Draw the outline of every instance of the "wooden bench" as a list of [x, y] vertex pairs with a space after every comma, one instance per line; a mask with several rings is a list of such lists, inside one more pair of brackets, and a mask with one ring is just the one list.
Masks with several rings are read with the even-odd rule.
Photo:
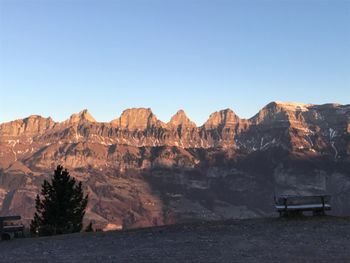
[[281, 196], [275, 199], [275, 207], [279, 213], [281, 217], [284, 216], [293, 216], [302, 215], [304, 211], [311, 211], [315, 217], [315, 215], [325, 215], [325, 211], [331, 210], [330, 199], [331, 201], [331, 196], [327, 195], [320, 195], [316, 196]]
[[9, 240], [19, 236], [24, 236], [24, 226], [21, 224], [16, 223], [16, 221], [21, 220], [21, 216], [16, 215], [14, 216], [8, 216], [0, 217], [0, 232], [1, 240]]

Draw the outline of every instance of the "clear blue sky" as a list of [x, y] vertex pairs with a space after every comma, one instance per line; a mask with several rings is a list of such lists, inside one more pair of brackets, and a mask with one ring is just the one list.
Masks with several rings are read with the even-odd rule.
[[189, 117], [200, 126], [212, 112], [229, 107], [242, 117], [250, 117], [266, 104], [273, 100], [302, 102], [319, 104], [329, 102], [350, 103], [350, 1], [330, 0], [269, 0], [243, 1], [225, 0], [126, 0], [122, 1], [102, 0], [21, 0], [0, 0], [0, 122], [36, 114], [51, 116], [58, 121], [68, 118], [70, 114], [88, 108], [97, 121], [109, 121], [119, 116], [123, 109], [131, 107], [150, 107], [160, 120], [166, 121], [180, 108], [185, 110]]

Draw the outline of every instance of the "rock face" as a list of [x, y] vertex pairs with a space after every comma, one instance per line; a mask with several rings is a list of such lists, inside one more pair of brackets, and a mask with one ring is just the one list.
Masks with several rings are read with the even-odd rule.
[[150, 129], [154, 127], [159, 127], [163, 126], [163, 123], [157, 120], [157, 118], [152, 112], [150, 108], [132, 108], [134, 109], [129, 109], [125, 110], [119, 118], [113, 121], [114, 124], [118, 127], [122, 129], [131, 130], [129, 131]]
[[219, 129], [228, 128], [236, 128], [236, 127], [240, 122], [240, 120], [238, 116], [230, 109], [226, 109], [212, 114], [210, 116], [206, 123], [205, 122], [204, 126], [207, 130], [221, 128]]
[[44, 118], [40, 116], [36, 115], [32, 115], [28, 117], [23, 119], [14, 121], [0, 125], [0, 131], [2, 136], [10, 136], [31, 135], [35, 135], [42, 134], [46, 131], [51, 129], [55, 125], [54, 121], [50, 118]]
[[84, 110], [76, 114], [73, 114], [68, 121], [68, 124], [72, 124], [88, 122], [95, 123], [96, 121], [88, 111], [89, 110], [85, 109]]
[[179, 129], [186, 128], [192, 129], [196, 128], [196, 124], [193, 122], [188, 118], [183, 110], [180, 110], [172, 117], [167, 126], [171, 129], [172, 128], [181, 128]]
[[213, 113], [203, 125], [198, 127], [180, 109], [167, 124], [157, 119], [150, 109], [138, 108], [125, 110], [119, 118], [108, 123], [99, 123], [85, 110], [60, 123], [48, 118], [37, 116], [0, 124], [0, 214], [20, 213], [28, 222], [33, 216], [35, 195], [39, 192], [42, 181], [50, 177], [55, 167], [60, 164], [68, 168], [74, 176], [83, 182], [90, 199], [85, 220], [93, 223], [101, 229], [112, 225], [116, 227], [131, 227], [157, 225], [196, 219], [213, 219], [257, 217], [273, 214], [273, 196], [277, 194], [306, 194], [327, 192], [333, 195], [333, 213], [342, 215], [349, 214], [350, 202], [350, 105], [329, 104], [319, 105], [273, 102], [266, 106], [250, 119], [240, 119], [232, 110], [228, 109]]

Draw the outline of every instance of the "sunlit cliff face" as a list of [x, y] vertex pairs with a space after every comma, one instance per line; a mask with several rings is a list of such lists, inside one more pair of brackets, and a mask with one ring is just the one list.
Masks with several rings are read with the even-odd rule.
[[68, 168], [74, 176], [83, 181], [90, 198], [86, 220], [94, 220], [103, 228], [109, 224], [129, 227], [162, 224], [194, 219], [218, 219], [234, 217], [256, 217], [273, 213], [271, 202], [274, 193], [281, 191], [289, 193], [305, 193], [329, 191], [334, 195], [334, 212], [343, 215], [349, 210], [350, 177], [350, 105], [329, 104], [319, 105], [273, 102], [266, 106], [250, 119], [240, 119], [231, 109], [214, 112], [202, 126], [198, 126], [187, 117], [184, 111], [179, 110], [167, 124], [159, 120], [148, 108], [137, 108], [125, 110], [119, 118], [108, 123], [97, 122], [87, 110], [74, 114], [66, 121], [58, 122], [37, 115], [7, 123], [0, 124], [0, 194], [1, 214], [19, 213], [25, 218], [30, 219], [34, 210], [34, 199], [39, 190], [42, 180], [50, 175], [57, 164], [61, 164]]

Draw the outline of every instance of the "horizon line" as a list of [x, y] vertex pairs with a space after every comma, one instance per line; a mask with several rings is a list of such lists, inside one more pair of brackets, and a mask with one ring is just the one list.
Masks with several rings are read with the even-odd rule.
[[122, 111], [119, 116], [109, 121], [97, 121], [88, 109], [89, 108], [85, 108], [78, 112], [72, 113], [69, 117], [62, 120], [56, 120], [50, 115], [46, 117], [42, 115], [38, 114], [30, 114], [24, 117], [15, 118], [15, 119], [7, 121], [0, 121], [0, 125], [16, 121], [27, 119], [31, 117], [40, 117], [46, 119], [50, 119], [56, 123], [62, 123], [71, 119], [75, 115], [80, 115], [84, 113], [88, 113], [94, 120], [93, 122], [98, 123], [111, 123], [116, 120], [120, 118], [125, 111], [132, 110], [141, 109], [148, 110], [156, 117], [158, 121], [160, 121], [165, 124], [168, 124], [171, 120], [171, 118], [175, 116], [178, 112], [183, 111], [186, 117], [198, 127], [202, 127], [209, 119], [213, 114], [220, 112], [226, 111], [228, 110], [233, 112], [239, 119], [244, 120], [249, 120], [253, 118], [262, 110], [270, 105], [274, 103], [278, 105], [278, 104], [282, 104], [287, 106], [291, 106], [295, 107], [302, 106], [306, 107], [306, 108], [314, 106], [323, 106], [330, 105], [344, 107], [350, 106], [350, 104], [344, 104], [336, 102], [331, 102], [319, 104], [310, 103], [294, 102], [285, 102], [276, 100], [268, 103], [257, 111], [254, 115], [248, 118], [240, 118], [233, 109], [229, 107], [219, 110], [217, 110], [209, 114], [208, 118], [202, 125], [198, 125], [197, 122], [188, 117], [186, 112], [181, 108], [174, 113], [169, 119], [170, 120], [166, 122], [158, 118], [156, 114], [153, 111], [151, 107], [133, 107], [127, 108]]

